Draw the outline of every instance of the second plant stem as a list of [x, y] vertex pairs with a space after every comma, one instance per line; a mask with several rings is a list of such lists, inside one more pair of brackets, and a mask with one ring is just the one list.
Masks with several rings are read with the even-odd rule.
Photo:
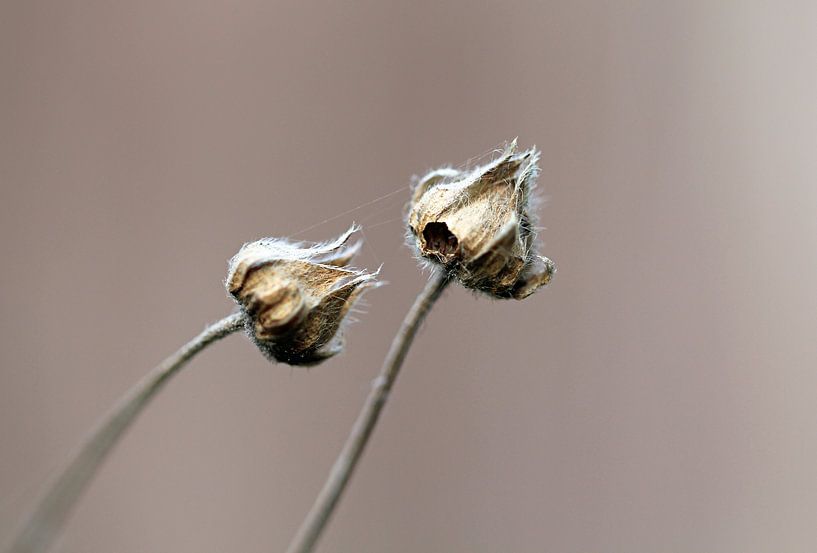
[[210, 344], [244, 327], [245, 319], [243, 314], [237, 313], [228, 316], [211, 325], [157, 367], [133, 387], [101, 421], [75, 453], [71, 461], [38, 504], [20, 533], [8, 549], [7, 553], [40, 553], [45, 551], [66, 520], [71, 510], [98, 470], [103, 461], [125, 431], [154, 396], [191, 358]]
[[415, 336], [424, 319], [449, 282], [449, 278], [442, 271], [436, 271], [417, 298], [409, 311], [392, 343], [384, 362], [380, 373], [373, 383], [372, 388], [339, 456], [332, 468], [327, 480], [289, 547], [286, 553], [308, 553], [312, 551], [336, 507], [354, 471], [369, 440]]

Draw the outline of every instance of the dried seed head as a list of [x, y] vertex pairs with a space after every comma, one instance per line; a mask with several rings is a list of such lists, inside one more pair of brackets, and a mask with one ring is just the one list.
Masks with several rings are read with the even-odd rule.
[[495, 161], [470, 171], [461, 171], [449, 168], [435, 170], [420, 179], [414, 191], [408, 218], [410, 240], [422, 257], [442, 265], [466, 287], [484, 292], [494, 297], [523, 299], [540, 287], [548, 284], [555, 272], [555, 266], [552, 261], [535, 253], [533, 246], [535, 235], [532, 229], [532, 218], [528, 211], [531, 191], [538, 173], [538, 152], [534, 149], [517, 153], [515, 139]]
[[364, 290], [376, 286], [376, 274], [346, 267], [360, 248], [361, 242], [348, 245], [349, 238], [358, 228], [354, 226], [331, 242], [310, 245], [281, 239], [268, 238], [245, 244], [230, 262], [226, 288], [248, 316], [248, 330], [258, 346], [269, 358], [292, 365], [310, 365], [318, 363], [340, 352], [343, 346], [341, 326], [348, 312]]

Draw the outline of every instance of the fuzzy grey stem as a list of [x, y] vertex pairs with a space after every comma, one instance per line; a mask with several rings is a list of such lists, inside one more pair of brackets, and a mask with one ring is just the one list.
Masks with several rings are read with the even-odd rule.
[[48, 490], [8, 549], [6, 553], [42, 553], [46, 550], [65, 522], [72, 508], [88, 485], [111, 449], [138, 415], [162, 387], [196, 354], [212, 343], [243, 328], [245, 323], [245, 316], [239, 312], [228, 316], [209, 326], [201, 333], [164, 361], [127, 392], [107, 415], [103, 417], [72, 456], [70, 462]]
[[312, 552], [321, 534], [339, 501], [349, 481], [375, 426], [408, 351], [423, 320], [450, 280], [443, 272], [437, 271], [417, 298], [404, 320], [392, 343], [379, 375], [373, 382], [371, 390], [343, 448], [331, 470], [327, 480], [289, 547], [286, 553], [307, 553]]

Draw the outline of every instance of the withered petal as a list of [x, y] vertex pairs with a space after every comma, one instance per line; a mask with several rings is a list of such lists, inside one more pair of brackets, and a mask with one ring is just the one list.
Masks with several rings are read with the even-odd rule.
[[247, 313], [253, 315], [255, 322], [255, 334], [260, 339], [269, 339], [289, 333], [302, 322], [308, 311], [304, 298], [296, 283], [287, 280], [270, 285], [265, 289], [254, 292], [249, 298], [246, 308]]
[[363, 242], [362, 241], [358, 241], [350, 245], [346, 246], [345, 245], [326, 254], [320, 255], [315, 257], [314, 262], [339, 267], [346, 267], [351, 261], [361, 250]]
[[359, 249], [357, 244], [350, 247], [344, 246], [350, 237], [361, 228], [354, 223], [350, 228], [334, 240], [310, 245], [302, 242], [290, 242], [285, 239], [275, 238], [266, 238], [244, 244], [237, 254], [231, 259], [226, 283], [229, 292], [233, 294], [243, 286], [245, 280], [251, 272], [266, 265], [281, 261], [300, 261], [345, 266]]
[[440, 168], [425, 175], [418, 183], [414, 189], [412, 201], [415, 202], [430, 188], [446, 181], [450, 182], [463, 175], [461, 172], [452, 168]]
[[521, 277], [513, 293], [513, 297], [520, 300], [529, 296], [534, 293], [537, 289], [550, 283], [556, 272], [555, 264], [549, 258], [536, 255], [530, 265], [525, 271]]
[[[335, 239], [330, 241], [315, 244], [304, 250], [309, 252], [308, 258], [316, 261], [324, 256], [330, 257], [341, 255], [342, 250], [351, 236], [355, 233], [360, 230], [360, 226], [353, 223], [347, 230]], [[350, 247], [359, 247], [359, 242]]]

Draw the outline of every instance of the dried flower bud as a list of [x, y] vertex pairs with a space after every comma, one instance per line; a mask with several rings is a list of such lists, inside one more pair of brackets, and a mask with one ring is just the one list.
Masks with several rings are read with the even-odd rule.
[[548, 284], [555, 272], [555, 266], [552, 261], [535, 253], [533, 247], [535, 235], [532, 229], [532, 217], [528, 212], [531, 191], [538, 173], [537, 162], [540, 154], [534, 149], [517, 153], [514, 140], [495, 161], [470, 171], [461, 171], [448, 168], [435, 170], [420, 179], [414, 191], [408, 218], [410, 239], [422, 257], [442, 265], [466, 287], [484, 292], [494, 297], [524, 299], [540, 287]]
[[360, 249], [361, 242], [347, 246], [348, 240], [358, 228], [354, 226], [333, 241], [311, 245], [274, 238], [268, 238], [245, 244], [230, 262], [226, 285], [229, 292], [248, 316], [248, 330], [258, 346], [269, 358], [292, 365], [310, 365], [318, 363], [340, 352], [343, 346], [342, 322], [355, 302], [364, 290], [377, 285], [376, 274], [345, 267]]

